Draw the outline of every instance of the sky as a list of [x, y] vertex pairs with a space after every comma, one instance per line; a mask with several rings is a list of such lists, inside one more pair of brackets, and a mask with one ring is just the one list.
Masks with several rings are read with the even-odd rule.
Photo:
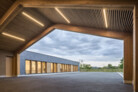
[[79, 33], [62, 30], [56, 29], [50, 33], [31, 46], [26, 50], [31, 51], [48, 55], [50, 55], [63, 58], [80, 62], [81, 61], [83, 61], [84, 64], [91, 64], [91, 66], [97, 67], [101, 67], [105, 66], [109, 64], [116, 66], [120, 63], [120, 61], [123, 57], [123, 42], [122, 40], [114, 39], [103, 37], [91, 35]]

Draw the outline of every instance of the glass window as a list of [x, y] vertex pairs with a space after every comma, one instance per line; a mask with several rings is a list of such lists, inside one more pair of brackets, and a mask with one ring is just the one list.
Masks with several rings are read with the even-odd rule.
[[71, 65], [69, 65], [69, 70], [71, 73]]
[[62, 64], [62, 72], [64, 72], [64, 64]]
[[42, 73], [46, 73], [46, 62], [42, 62]]
[[67, 66], [67, 73], [69, 71], [68, 67], [68, 63]]
[[31, 67], [32, 65], [31, 69], [32, 67], [32, 72], [30, 73], [36, 73], [36, 61], [32, 61]]
[[52, 64], [51, 62], [51, 72], [54, 72], [53, 62]]
[[31, 65], [29, 60], [26, 60], [25, 63], [25, 70], [26, 74], [30, 74], [30, 65]]
[[65, 64], [63, 64], [63, 72], [65, 72]]
[[54, 72], [57, 72], [57, 63], [54, 63]]
[[41, 73], [41, 62], [37, 62], [37, 73]]
[[65, 63], [65, 72], [67, 72], [67, 65]]
[[62, 64], [60, 64], [60, 72], [62, 72]]
[[75, 65], [73, 65], [73, 71], [75, 71]]

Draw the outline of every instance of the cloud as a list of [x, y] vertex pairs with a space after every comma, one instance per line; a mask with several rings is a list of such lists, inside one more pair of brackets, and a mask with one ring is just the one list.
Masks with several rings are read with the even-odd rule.
[[57, 56], [62, 58], [66, 58], [72, 60], [78, 61], [81, 59], [82, 59], [87, 62], [93, 61], [94, 62], [113, 62], [118, 61], [118, 63], [123, 56], [123, 41], [121, 40], [114, 39], [103, 37], [102, 37], [91, 35], [84, 34], [72, 32], [61, 30], [55, 29], [55, 30], [46, 36], [44, 37], [33, 45], [27, 49], [27, 50], [36, 52], [45, 54]]

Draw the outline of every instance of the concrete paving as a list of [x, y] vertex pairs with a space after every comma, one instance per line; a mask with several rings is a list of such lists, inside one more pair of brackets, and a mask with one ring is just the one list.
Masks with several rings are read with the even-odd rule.
[[0, 78], [0, 92], [133, 92], [132, 87], [132, 85], [126, 84], [123, 83], [123, 80], [121, 76], [117, 73], [112, 73], [94, 72], [79, 72], [75, 73], [65, 73], [46, 75], [34, 76], [18, 77], [4, 78]]

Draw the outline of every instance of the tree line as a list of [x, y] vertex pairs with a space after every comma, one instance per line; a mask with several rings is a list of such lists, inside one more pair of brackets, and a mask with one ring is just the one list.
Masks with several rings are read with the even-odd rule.
[[[97, 68], [100, 69], [123, 69], [124, 62], [124, 58], [123, 57], [120, 61], [120, 64], [118, 66], [114, 66], [111, 64], [107, 64], [109, 65], [103, 67], [99, 67]], [[98, 67], [94, 67], [93, 67], [89, 64], [81, 64], [80, 67], [80, 69], [93, 69]]]

